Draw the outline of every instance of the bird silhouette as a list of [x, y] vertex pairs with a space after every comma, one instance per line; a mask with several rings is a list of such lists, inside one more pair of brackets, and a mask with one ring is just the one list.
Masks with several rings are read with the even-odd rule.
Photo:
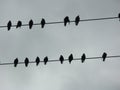
[[120, 12], [118, 15], [119, 20], [120, 22]]
[[12, 26], [12, 22], [10, 20], [7, 24], [7, 26], [8, 32], [10, 30]]
[[44, 59], [44, 65], [46, 65], [48, 61], [48, 57], [46, 56]]
[[38, 66], [40, 62], [40, 58], [38, 57], [37, 56], [35, 63], [36, 61], [36, 66]]
[[76, 27], [78, 24], [79, 24], [80, 20], [79, 14], [77, 17], [76, 15], [75, 22]]
[[29, 63], [29, 59], [27, 58], [26, 57], [24, 62], [26, 67], [27, 67]]
[[33, 24], [33, 20], [31, 19], [29, 22], [29, 29], [32, 29]]
[[105, 51], [102, 56], [103, 60], [103, 62], [104, 62], [107, 56], [107, 53]]
[[64, 26], [68, 25], [66, 24], [69, 23], [70, 25], [70, 21], [68, 16], [67, 15], [64, 19]]
[[63, 64], [64, 58], [61, 54], [59, 59], [61, 63], [62, 64]]
[[81, 57], [81, 61], [83, 64], [86, 58], [86, 56], [84, 52], [83, 55]]
[[22, 22], [20, 21], [18, 21], [16, 27], [17, 28], [22, 26]]
[[70, 54], [70, 56], [68, 58], [70, 65], [73, 59], [73, 54]]
[[44, 28], [46, 22], [44, 18], [42, 18], [41, 23], [41, 28]]
[[14, 61], [14, 67], [17, 67], [18, 62], [18, 58], [17, 57]]

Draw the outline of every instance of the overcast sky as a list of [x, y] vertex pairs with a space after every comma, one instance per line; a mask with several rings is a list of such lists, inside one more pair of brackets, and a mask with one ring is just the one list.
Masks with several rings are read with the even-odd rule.
[[[62, 53], [66, 59], [72, 52], [75, 57], [80, 57], [85, 52], [87, 57], [96, 56], [101, 56], [103, 52], [107, 52], [109, 56], [110, 55], [120, 55], [120, 23], [118, 19], [114, 20], [97, 21], [89, 22], [82, 22], [76, 27], [74, 23], [70, 23], [66, 28], [63, 24], [46, 25], [44, 29], [41, 29], [41, 26], [35, 26], [30, 30], [26, 27], [22, 27], [19, 29], [12, 28], [11, 31], [8, 32], [6, 28], [0, 28], [0, 63], [8, 62], [12, 62], [17, 56], [19, 59], [19, 61], [24, 61], [25, 57], [28, 57], [33, 62], [38, 55], [42, 61], [45, 56], [47, 56], [51, 59], [58, 59]], [[0, 66], [0, 89], [3, 90], [120, 90], [120, 63], [119, 58], [115, 59], [108, 59], [103, 63], [101, 59], [95, 60], [88, 60], [83, 64], [79, 61], [74, 61], [71, 65], [66, 61], [62, 66], [59, 62], [53, 63], [48, 63], [45, 67], [42, 62], [37, 68], [35, 64], [30, 64], [26, 69], [24, 65], [18, 65], [18, 67], [14, 69], [13, 65], [7, 66]], [[31, 18], [36, 23], [41, 22], [41, 18], [45, 18], [46, 22], [57, 21], [62, 21], [65, 16], [69, 16], [70, 20], [74, 20], [77, 15], [80, 15], [81, 20], [82, 19], [117, 16], [120, 11], [120, 0], [0, 0], [0, 25], [6, 25], [9, 20], [11, 20], [13, 24], [16, 24], [19, 19], [24, 23], [28, 23]]]

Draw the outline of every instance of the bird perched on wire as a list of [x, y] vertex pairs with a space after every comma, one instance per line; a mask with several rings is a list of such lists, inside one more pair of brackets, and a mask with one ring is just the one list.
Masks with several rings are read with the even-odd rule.
[[64, 26], [68, 25], [66, 24], [69, 23], [70, 25], [70, 20], [68, 16], [67, 15], [64, 19]]
[[37, 56], [35, 63], [36, 61], [36, 66], [38, 66], [40, 62], [40, 58], [38, 57]]
[[59, 59], [61, 64], [63, 64], [64, 58], [61, 54]]
[[26, 57], [24, 62], [26, 67], [27, 67], [29, 63], [29, 59], [27, 58]]
[[83, 64], [86, 58], [86, 56], [84, 52], [83, 55], [81, 57], [81, 61]]
[[10, 20], [7, 24], [7, 26], [8, 32], [10, 30], [12, 26], [12, 22]]
[[48, 57], [46, 56], [44, 59], [44, 65], [46, 65], [48, 61]]
[[120, 12], [118, 15], [119, 20], [120, 22]]
[[46, 23], [46, 22], [44, 18], [42, 18], [41, 23], [41, 28], [45, 28], [44, 27]]
[[18, 58], [17, 57], [14, 61], [14, 67], [17, 67], [18, 62]]
[[70, 54], [68, 58], [70, 65], [73, 59], [73, 54]]
[[104, 62], [107, 56], [107, 53], [105, 51], [102, 55], [103, 61]]
[[34, 25], [32, 18], [29, 22], [29, 29], [32, 29], [33, 23]]
[[75, 22], [76, 27], [78, 24], [79, 24], [80, 20], [79, 14], [77, 17], [76, 15]]
[[20, 21], [18, 21], [16, 27], [17, 28], [22, 26], [22, 22]]

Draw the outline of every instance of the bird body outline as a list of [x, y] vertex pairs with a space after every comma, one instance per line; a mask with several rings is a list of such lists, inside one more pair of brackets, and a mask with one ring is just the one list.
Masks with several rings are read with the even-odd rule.
[[29, 59], [26, 57], [24, 62], [26, 67], [27, 67], [29, 63]]
[[105, 51], [102, 56], [103, 60], [103, 62], [104, 62], [107, 56], [107, 53]]
[[80, 21], [80, 16], [78, 15], [77, 17], [76, 15], [75, 22], [76, 27], [79, 23]]
[[8, 32], [10, 30], [12, 26], [12, 23], [9, 19], [9, 22], [7, 24]]
[[14, 61], [14, 67], [17, 67], [18, 62], [18, 58], [17, 57]]
[[59, 59], [61, 64], [63, 64], [64, 59], [63, 54], [62, 56], [61, 54]]
[[64, 26], [68, 25], [66, 24], [69, 23], [70, 25], [70, 20], [68, 16], [67, 15], [64, 19]]
[[68, 58], [70, 65], [73, 59], [73, 54], [70, 54]]
[[45, 28], [44, 27], [46, 23], [46, 22], [44, 18], [42, 18], [41, 23], [41, 28]]
[[44, 59], [44, 65], [46, 65], [48, 61], [48, 57], [46, 56]]
[[32, 29], [33, 23], [34, 25], [32, 18], [29, 22], [29, 29]]
[[22, 26], [22, 22], [20, 21], [18, 21], [16, 27], [17, 28]]
[[36, 61], [36, 66], [38, 66], [40, 62], [40, 58], [38, 57], [37, 56], [35, 63]]
[[81, 57], [81, 62], [84, 63], [86, 58], [86, 56], [84, 52], [83, 55]]

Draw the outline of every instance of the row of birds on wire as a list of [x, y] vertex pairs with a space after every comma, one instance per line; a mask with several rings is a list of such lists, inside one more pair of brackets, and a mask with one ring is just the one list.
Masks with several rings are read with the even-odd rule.
[[11, 28], [12, 27], [20, 28], [22, 26], [29, 26], [29, 29], [32, 29], [33, 25], [41, 25], [41, 28], [44, 28], [45, 26], [45, 24], [51, 24], [64, 23], [64, 26], [68, 26], [66, 25], [71, 23], [69, 22], [75, 22], [76, 27], [78, 25], [80, 21], [85, 21], [98, 20], [111, 19], [119, 18], [120, 20], [120, 14], [119, 12], [118, 17], [112, 17], [104, 18], [92, 19], [80, 20], [80, 16], [79, 15], [75, 17], [75, 20], [74, 21], [70, 21], [69, 16], [66, 16], [63, 21], [59, 22], [48, 22], [50, 23], [46, 22], [47, 21], [43, 18], [42, 18], [40, 23], [34, 23], [32, 19], [30, 20], [28, 24], [22, 24], [22, 21], [18, 21], [16, 25], [12, 25], [12, 24], [11, 20], [8, 21], [7, 26], [0, 26], [1, 27], [7, 27], [8, 32]]
[[95, 59], [102, 58], [103, 62], [107, 59], [105, 58], [111, 58], [120, 57], [120, 56], [107, 56], [107, 54], [108, 53], [104, 52], [101, 57], [91, 57], [87, 58], [85, 53], [82, 54], [81, 58], [75, 58], [74, 59], [73, 54], [70, 54], [68, 58], [66, 59], [62, 56], [64, 55], [60, 55], [59, 60], [50, 60], [49, 61], [48, 56], [44, 57], [43, 61], [40, 61], [40, 59], [38, 56], [35, 60], [35, 61], [30, 62], [28, 58], [26, 57], [24, 61], [25, 62], [19, 62], [18, 58], [14, 59], [14, 62], [12, 63], [1, 63], [0, 65], [7, 65], [14, 64], [14, 67], [17, 67], [18, 64], [25, 64], [25, 67], [27, 67], [29, 63], [36, 63], [36, 66], [38, 66], [40, 62], [43, 62], [45, 66], [47, 63], [48, 62], [52, 62], [59, 61], [62, 65], [64, 61], [69, 61], [70, 65], [72, 61], [75, 60], [81, 60], [82, 63], [84, 63], [86, 59]]

